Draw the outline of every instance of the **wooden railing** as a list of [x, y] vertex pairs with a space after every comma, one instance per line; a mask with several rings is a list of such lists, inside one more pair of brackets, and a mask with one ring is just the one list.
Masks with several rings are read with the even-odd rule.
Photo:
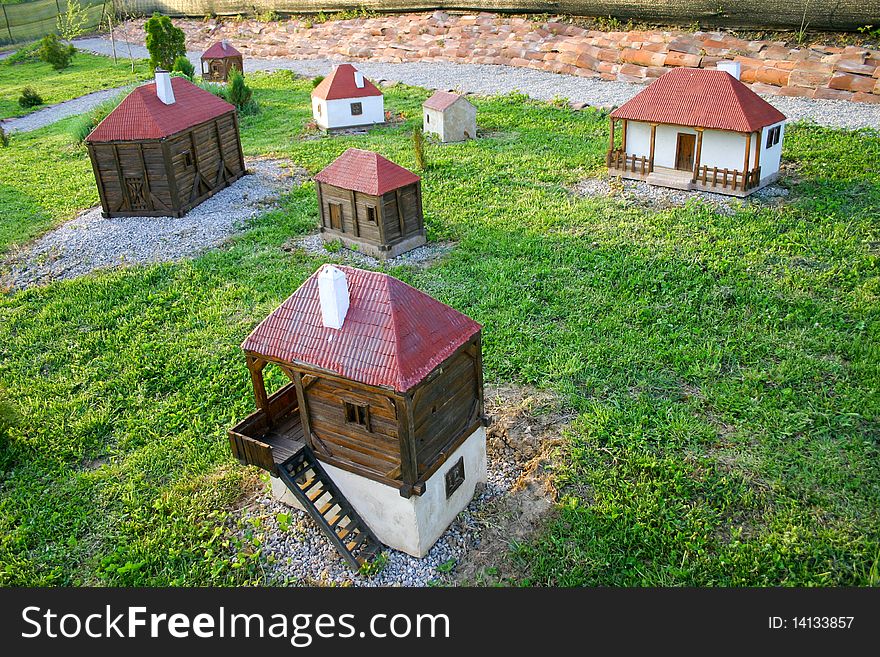
[[703, 187], [711, 189], [716, 187], [727, 188], [734, 190], [738, 188], [744, 191], [760, 185], [760, 166], [748, 171], [744, 176], [742, 171], [735, 169], [712, 167], [704, 165], [698, 169], [698, 174], [695, 182], [699, 183]]
[[642, 174], [649, 174], [653, 169], [653, 161], [643, 156], [629, 155], [619, 149], [607, 151], [606, 162], [609, 169], [614, 169], [622, 171], [627, 171], [638, 172]]
[[272, 447], [259, 439], [270, 427], [269, 418], [282, 418], [297, 410], [298, 406], [295, 385], [291, 383], [283, 387], [268, 398], [269, 414], [260, 409], [251, 414], [227, 432], [233, 456], [243, 465], [255, 465], [276, 475], [276, 466], [273, 458]]

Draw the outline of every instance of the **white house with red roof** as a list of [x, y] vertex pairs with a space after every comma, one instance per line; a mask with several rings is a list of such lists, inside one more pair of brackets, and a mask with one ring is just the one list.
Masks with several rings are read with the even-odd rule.
[[[486, 481], [486, 446], [480, 325], [464, 314], [387, 274], [343, 266], [323, 265], [250, 333], [241, 346], [246, 356], [258, 410], [230, 430], [230, 445], [238, 461], [266, 469], [274, 476], [273, 491], [282, 500], [307, 511], [354, 569], [377, 554], [376, 541], [418, 557], [424, 555], [473, 496], [478, 483]], [[289, 383], [269, 395], [263, 373], [267, 367], [277, 367]]]
[[718, 70], [683, 68], [675, 69], [663, 75], [629, 101], [612, 112], [610, 143], [606, 161], [611, 174], [678, 189], [696, 189], [743, 197], [778, 178], [786, 116], [739, 81], [739, 64], [721, 62]]
[[369, 126], [385, 123], [384, 97], [381, 91], [351, 64], [340, 64], [313, 90], [311, 95], [314, 120], [322, 129], [329, 130]]
[[459, 142], [475, 138], [477, 129], [476, 120], [477, 109], [468, 99], [459, 94], [443, 91], [437, 91], [427, 100], [423, 104], [423, 132], [431, 134], [435, 134], [441, 142]]

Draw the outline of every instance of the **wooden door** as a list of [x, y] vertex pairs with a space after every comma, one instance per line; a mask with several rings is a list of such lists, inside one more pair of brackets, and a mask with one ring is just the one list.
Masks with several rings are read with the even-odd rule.
[[342, 231], [342, 208], [341, 204], [335, 203], [330, 203], [329, 206], [330, 221], [331, 229], [335, 230]]
[[676, 159], [676, 169], [681, 170], [692, 171], [694, 166], [696, 136], [692, 134], [682, 133], [678, 133]]

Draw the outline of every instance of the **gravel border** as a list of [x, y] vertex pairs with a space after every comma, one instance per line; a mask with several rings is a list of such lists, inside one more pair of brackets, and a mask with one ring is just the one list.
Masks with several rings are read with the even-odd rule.
[[426, 268], [435, 263], [451, 251], [455, 247], [455, 242], [430, 242], [390, 259], [382, 260], [351, 249], [340, 246], [338, 250], [331, 251], [326, 248], [328, 244], [316, 233], [289, 240], [282, 248], [287, 251], [299, 249], [310, 255], [321, 257], [329, 261], [335, 261], [362, 267], [377, 268], [386, 268], [409, 265]]
[[98, 269], [165, 262], [192, 256], [212, 247], [220, 245], [254, 218], [273, 206], [278, 197], [293, 186], [297, 186], [309, 178], [308, 173], [284, 160], [268, 159], [248, 159], [246, 163], [249, 173], [194, 208], [183, 217], [130, 217], [102, 218], [100, 206], [85, 211], [72, 220], [42, 236], [29, 248], [6, 263], [9, 271], [0, 276], [0, 283], [15, 290], [81, 276]]
[[95, 92], [53, 105], [49, 105], [24, 116], [5, 119], [0, 122], [6, 133], [27, 132], [35, 130], [72, 116], [80, 115], [123, 92], [133, 89], [131, 84]]
[[745, 197], [737, 197], [698, 190], [681, 190], [653, 185], [641, 180], [624, 179], [608, 175], [581, 179], [573, 188], [573, 192], [580, 197], [611, 198], [627, 205], [640, 205], [655, 210], [673, 207], [682, 207], [692, 200], [700, 201], [709, 205], [717, 212], [731, 216], [741, 209], [751, 205], [778, 206], [786, 203], [791, 193], [788, 187], [775, 183], [762, 188]]
[[[587, 78], [511, 66], [433, 62], [384, 63], [356, 60], [355, 64], [367, 77], [376, 81], [389, 80], [429, 89], [455, 89], [461, 92], [489, 95], [522, 92], [537, 100], [549, 100], [562, 97], [574, 103], [604, 108], [619, 106], [644, 88], [643, 84]], [[826, 127], [847, 129], [880, 128], [880, 105], [843, 101], [764, 95], [765, 99], [785, 114], [792, 121], [811, 121]], [[332, 67], [344, 60], [317, 59], [309, 60], [247, 58], [246, 71], [262, 71], [289, 70], [307, 77], [326, 75]], [[97, 54], [110, 55], [110, 39], [92, 38], [75, 41], [77, 48]], [[136, 57], [144, 56], [145, 47], [132, 44], [132, 54]], [[188, 58], [198, 63], [200, 52], [188, 52]], [[127, 48], [117, 43], [117, 55], [127, 54]]]

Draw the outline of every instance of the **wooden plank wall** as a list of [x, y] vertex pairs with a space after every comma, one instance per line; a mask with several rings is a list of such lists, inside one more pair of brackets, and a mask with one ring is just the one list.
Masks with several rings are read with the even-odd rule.
[[413, 407], [414, 435], [419, 475], [424, 474], [435, 462], [449, 444], [480, 419], [481, 412], [479, 342], [475, 341], [460, 349], [442, 364], [437, 375], [425, 381], [413, 394]]
[[[305, 388], [304, 393], [311, 431], [314, 439], [312, 447], [320, 457], [344, 468], [352, 468], [357, 471], [365, 470], [380, 478], [399, 479], [400, 457], [397, 410], [391, 398], [378, 391], [359, 386], [349, 385], [344, 382], [319, 377]], [[344, 402], [369, 405], [370, 430], [346, 422]]]
[[[383, 196], [383, 217], [387, 244], [392, 244], [399, 240], [418, 233], [422, 229], [423, 221], [418, 202], [417, 186], [414, 184], [388, 193]], [[404, 231], [400, 230], [401, 216], [402, 215]], [[398, 198], [400, 202], [398, 210]]]

